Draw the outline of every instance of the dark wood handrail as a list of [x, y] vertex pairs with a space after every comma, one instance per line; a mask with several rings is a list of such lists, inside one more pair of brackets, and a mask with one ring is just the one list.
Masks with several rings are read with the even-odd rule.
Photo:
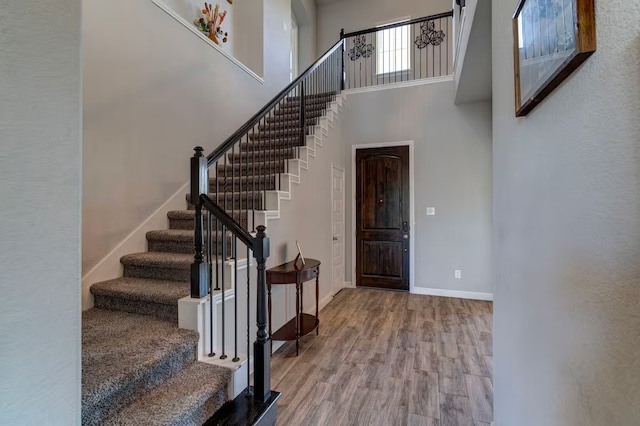
[[386, 25], [348, 33], [344, 34], [344, 37], [351, 37], [370, 33], [384, 30], [414, 24], [426, 21], [438, 19], [448, 17], [453, 17], [453, 10], [448, 12], [443, 13], [414, 19], [406, 21]]
[[246, 246], [253, 248], [254, 238], [223, 209], [216, 204], [207, 194], [201, 194], [200, 199], [203, 206], [209, 211], [231, 232], [241, 240]]
[[223, 156], [233, 145], [250, 131], [263, 117], [267, 113], [272, 109], [283, 99], [291, 92], [291, 90], [323, 63], [338, 47], [342, 47], [344, 41], [341, 39], [335, 44], [323, 55], [310, 66], [299, 76], [277, 95], [259, 111], [242, 126], [239, 130], [234, 133], [211, 153], [207, 157], [209, 167], [217, 160]]

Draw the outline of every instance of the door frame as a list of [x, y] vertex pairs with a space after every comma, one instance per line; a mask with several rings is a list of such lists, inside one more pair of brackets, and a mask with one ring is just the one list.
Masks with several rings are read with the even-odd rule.
[[[343, 239], [343, 269], [346, 265], [346, 243], [345, 239], [346, 235], [346, 183], [347, 177], [345, 168], [338, 164], [331, 162], [330, 200], [331, 200], [330, 206], [331, 214], [332, 236], [333, 238], [333, 170], [336, 169], [343, 172], [343, 217], [343, 229], [342, 233]], [[338, 294], [336, 293], [347, 286], [345, 284], [346, 267], [343, 271], [343, 278], [341, 287], [337, 291], [334, 287], [333, 274], [333, 268], [331, 274], [332, 278], [331, 283], [332, 295]], [[331, 260], [333, 264], [334, 255], [333, 250], [334, 252], [333, 240], [332, 242], [332, 256]]]
[[356, 257], [356, 190], [356, 174], [357, 170], [356, 157], [356, 151], [360, 149], [408, 146], [409, 150], [409, 185], [410, 201], [409, 199], [410, 223], [410, 254], [409, 258], [410, 268], [409, 278], [410, 282], [409, 289], [409, 293], [414, 293], [415, 283], [415, 208], [414, 201], [415, 197], [414, 172], [414, 140], [400, 141], [363, 144], [356, 144], [352, 145], [351, 167], [351, 183], [352, 195], [351, 199], [352, 239], [351, 249], [352, 253], [352, 286], [357, 288]]

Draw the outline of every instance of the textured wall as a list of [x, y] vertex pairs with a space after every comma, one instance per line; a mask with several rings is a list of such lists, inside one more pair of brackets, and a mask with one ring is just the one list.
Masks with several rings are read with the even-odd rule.
[[[415, 166], [415, 253], [416, 287], [486, 293], [492, 293], [490, 264], [491, 246], [491, 105], [488, 101], [457, 106], [453, 104], [453, 81], [411, 87], [349, 95], [342, 123], [342, 136], [347, 164], [347, 262], [346, 279], [350, 280], [353, 268], [351, 253], [352, 220], [351, 163], [352, 145], [412, 140], [415, 144], [414, 158]], [[436, 216], [426, 217], [426, 207], [436, 207]], [[462, 279], [454, 279], [454, 269], [462, 269]]]
[[85, 274], [188, 180], [188, 160], [194, 146], [202, 145], [208, 152], [221, 143], [289, 82], [290, 15], [290, 0], [271, 0], [264, 3], [264, 54], [266, 58], [264, 69], [265, 85], [261, 84], [148, 0], [115, 0], [108, 2], [85, 1], [83, 11], [84, 136], [83, 142], [83, 270]]
[[640, 119], [640, 3], [617, 0], [597, 1], [598, 51], [525, 119], [514, 119], [514, 103], [511, 19], [517, 0], [493, 0], [494, 238], [495, 285], [494, 348], [495, 423], [499, 426], [574, 426], [638, 425], [640, 417]]
[[416, 18], [446, 12], [452, 10], [452, 0], [430, 0], [426, 1], [416, 0], [344, 0], [346, 1], [333, 2], [318, 7], [318, 30], [317, 49], [319, 54], [325, 51], [338, 41], [341, 28], [348, 32], [374, 27], [378, 24], [409, 16]]
[[[80, 0], [49, 0], [36, 3], [0, 0], [0, 200], [0, 287], [2, 295], [0, 314], [0, 425], [74, 425], [80, 422], [80, 241], [81, 132]], [[34, 25], [39, 26], [42, 31], [34, 31]]]

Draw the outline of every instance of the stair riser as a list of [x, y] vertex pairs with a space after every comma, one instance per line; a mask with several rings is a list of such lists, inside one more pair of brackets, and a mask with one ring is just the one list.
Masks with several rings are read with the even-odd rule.
[[[276, 111], [273, 117], [268, 120], [280, 120], [300, 122], [300, 111]], [[306, 120], [318, 119], [324, 115], [322, 109], [317, 111], [305, 111], [305, 116]]]
[[[233, 203], [229, 199], [226, 204], [221, 200], [215, 204], [217, 204], [221, 207], [225, 209], [230, 216], [233, 213], [232, 210], [240, 211], [241, 210], [262, 210], [263, 204], [261, 200], [257, 200], [241, 201], [237, 200]], [[194, 210], [195, 206], [189, 203], [187, 208], [190, 210]], [[216, 202], [215, 198], [211, 199]]]
[[142, 315], [154, 316], [161, 319], [178, 322], [178, 305], [169, 305], [147, 301], [142, 302], [121, 298], [102, 295], [94, 295], [94, 304], [95, 308], [122, 311]]
[[236, 155], [228, 154], [228, 162], [241, 163], [267, 161], [279, 161], [297, 158], [295, 150], [283, 147], [281, 150], [271, 151], [253, 151], [249, 153], [235, 154]]
[[274, 129], [260, 132], [250, 136], [250, 140], [260, 140], [280, 138], [290, 138], [292, 139], [296, 136], [300, 136], [303, 132], [298, 128], [288, 128], [280, 129]]
[[[195, 254], [195, 247], [194, 240], [188, 241], [183, 240], [179, 241], [148, 241], [148, 252], [157, 252], [176, 253], [191, 254]], [[222, 237], [218, 236], [217, 246], [215, 243], [215, 234], [212, 248], [214, 255], [222, 254], [223, 244]], [[232, 238], [228, 236], [226, 250], [229, 251], [232, 243]], [[221, 230], [222, 225], [218, 226]]]
[[168, 267], [143, 266], [131, 265], [124, 265], [124, 276], [128, 277], [143, 278], [162, 280], [182, 282], [190, 282], [190, 269], [183, 269]]
[[[195, 218], [191, 219], [170, 219], [170, 229], [183, 230], [195, 230]], [[239, 220], [236, 214], [236, 219], [244, 229], [248, 229], [248, 221], [245, 214], [244, 220]], [[204, 224], [206, 230], [207, 228], [207, 218], [205, 214], [204, 219]], [[222, 224], [218, 221], [218, 230], [222, 230]]]
[[263, 141], [253, 141], [248, 143], [244, 143], [240, 146], [243, 152], [260, 152], [264, 150], [270, 150], [284, 148], [298, 147], [305, 146], [300, 144], [301, 140], [300, 135], [296, 135], [296, 137], [288, 138], [282, 138], [277, 140]]
[[[287, 128], [291, 127], [300, 128], [300, 119], [286, 120], [281, 118], [273, 119], [269, 119], [266, 124], [261, 124], [258, 129], [261, 131], [277, 128]], [[318, 124], [318, 119], [308, 119], [308, 117], [305, 121], [307, 127], [312, 126]]]
[[131, 383], [127, 386], [120, 387], [113, 393], [98, 401], [94, 401], [93, 403], [83, 404], [82, 417], [82, 426], [89, 425], [93, 426], [99, 424], [113, 414], [120, 408], [130, 403], [151, 389], [162, 383], [192, 363], [196, 360], [196, 346], [184, 347], [162, 360], [151, 370], [144, 371], [136, 381]]
[[250, 165], [246, 164], [230, 166], [225, 167], [221, 165], [218, 169], [218, 177], [223, 177], [230, 179], [234, 173], [236, 178], [251, 176], [255, 174], [259, 175], [268, 174], [284, 173], [286, 171], [283, 163], [255, 163]]
[[245, 192], [243, 191], [258, 193], [265, 190], [275, 190], [278, 182], [277, 174], [275, 178], [263, 179], [244, 179], [241, 181], [237, 178], [234, 182], [232, 179], [222, 180], [219, 181], [217, 188], [215, 182], [210, 184], [210, 193], [214, 194], [218, 191], [223, 192]]

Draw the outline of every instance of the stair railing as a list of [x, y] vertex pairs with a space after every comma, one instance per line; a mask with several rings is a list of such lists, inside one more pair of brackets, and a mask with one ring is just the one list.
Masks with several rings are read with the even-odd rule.
[[352, 89], [406, 82], [416, 80], [450, 75], [453, 69], [453, 11], [424, 17], [344, 34], [344, 28], [339, 35], [345, 42], [346, 53], [344, 62], [345, 88]]
[[[289, 173], [290, 162], [296, 161], [308, 138], [318, 131], [321, 117], [328, 105], [344, 87], [344, 40], [342, 39], [209, 155], [205, 157], [201, 147], [195, 147], [195, 154], [191, 159], [191, 183], [189, 201], [195, 210], [194, 261], [191, 267], [191, 298], [211, 296], [209, 314], [211, 324], [209, 357], [228, 358], [227, 350], [225, 293], [233, 289], [233, 362], [239, 362], [238, 313], [239, 309], [238, 257], [241, 243], [246, 247], [246, 293], [247, 361], [251, 354], [250, 336], [252, 275], [250, 271], [251, 253], [257, 264], [256, 289], [256, 339], [253, 345], [254, 371], [254, 386], [250, 387], [249, 367], [247, 365], [247, 394], [263, 402], [270, 398], [270, 368], [271, 342], [267, 330], [266, 262], [269, 256], [269, 240], [259, 214], [271, 206], [271, 200], [277, 200], [278, 191], [288, 189], [292, 179]], [[221, 346], [214, 342], [213, 295], [221, 293]], [[229, 280], [225, 268], [228, 264], [234, 269]]]

